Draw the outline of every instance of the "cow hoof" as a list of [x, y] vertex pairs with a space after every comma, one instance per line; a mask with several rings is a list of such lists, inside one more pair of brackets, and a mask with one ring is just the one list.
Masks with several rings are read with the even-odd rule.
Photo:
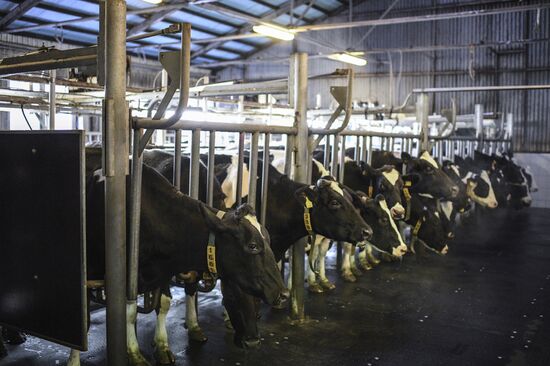
[[128, 353], [128, 364], [131, 366], [151, 366], [151, 365], [144, 357], [140, 352], [135, 353], [131, 352], [133, 353]]
[[317, 283], [313, 283], [308, 286], [308, 291], [311, 293], [323, 293], [323, 288]]
[[342, 276], [344, 280], [344, 281], [353, 283], [357, 281], [357, 278], [350, 272], [345, 272], [347, 273], [343, 273]]
[[323, 289], [329, 290], [332, 290], [336, 288], [336, 286], [328, 280], [322, 280], [321, 279], [320, 284]]
[[19, 345], [24, 343], [27, 339], [25, 334], [18, 331], [7, 328], [4, 327], [2, 331], [2, 335], [4, 339], [5, 343], [12, 345]]
[[161, 348], [155, 347], [154, 352], [154, 356], [156, 360], [158, 365], [171, 365], [175, 363], [175, 357], [174, 355], [168, 347], [163, 347]]
[[261, 340], [258, 338], [253, 338], [255, 339], [242, 340], [242, 348], [249, 350], [259, 349], [261, 345]]
[[206, 342], [208, 339], [203, 333], [201, 328], [197, 327], [198, 328], [189, 329], [188, 332], [188, 337], [190, 341], [202, 343]]
[[368, 271], [373, 269], [372, 265], [367, 261], [366, 260], [364, 261], [359, 262], [361, 263], [361, 268], [362, 266], [363, 270]]
[[357, 267], [352, 267], [351, 270], [354, 275], [358, 277], [362, 276], [363, 274], [360, 269], [356, 268]]

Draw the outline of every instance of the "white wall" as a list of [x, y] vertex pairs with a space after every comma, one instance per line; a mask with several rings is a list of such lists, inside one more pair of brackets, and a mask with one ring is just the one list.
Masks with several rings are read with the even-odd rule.
[[550, 154], [539, 154], [515, 153], [514, 156], [518, 161], [521, 166], [529, 166], [532, 173], [539, 188], [538, 192], [532, 193], [533, 202], [532, 207], [550, 208]]

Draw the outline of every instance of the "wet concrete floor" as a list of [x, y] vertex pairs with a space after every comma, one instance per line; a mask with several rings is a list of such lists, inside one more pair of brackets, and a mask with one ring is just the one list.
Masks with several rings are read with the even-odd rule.
[[[232, 345], [232, 332], [226, 330], [222, 321], [221, 298], [218, 290], [200, 298], [200, 321], [209, 341], [203, 345], [189, 345], [183, 325], [184, 310], [183, 291], [176, 290], [169, 318], [169, 335], [178, 365], [366, 365], [513, 365], [550, 366], [550, 210], [528, 209], [521, 211], [499, 210], [461, 228], [447, 256], [407, 256], [402, 263], [383, 264], [366, 273], [354, 284], [346, 283], [339, 279], [335, 266], [334, 251], [328, 263], [329, 277], [336, 282], [337, 288], [333, 292], [322, 294], [307, 294], [306, 311], [309, 319], [302, 325], [291, 325], [285, 311], [274, 311], [264, 306], [260, 325], [263, 341], [261, 350], [245, 352]], [[69, 349], [31, 337], [23, 346], [7, 346], [10, 355], [0, 361], [0, 365], [65, 365]], [[93, 312], [90, 336], [90, 351], [82, 354], [82, 365], [105, 365], [105, 310]], [[153, 360], [151, 342], [154, 332], [154, 316], [150, 314], [139, 317], [139, 339], [144, 355]]]

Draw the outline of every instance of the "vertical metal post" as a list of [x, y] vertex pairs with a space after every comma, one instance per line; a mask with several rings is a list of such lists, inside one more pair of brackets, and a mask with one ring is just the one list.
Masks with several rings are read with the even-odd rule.
[[330, 135], [326, 135], [325, 138], [325, 146], [324, 157], [324, 161], [323, 163], [325, 167], [329, 167], [330, 165], [331, 144], [330, 142], [331, 140]]
[[240, 205], [242, 202], [243, 169], [244, 161], [244, 155], [245, 133], [240, 131], [239, 135], [238, 156], [237, 184], [236, 191], [236, 199], [237, 205]]
[[49, 96], [49, 126], [50, 130], [55, 130], [56, 105], [56, 94], [55, 90], [56, 82], [56, 70], [54, 69], [50, 71]]
[[191, 150], [190, 160], [189, 191], [189, 195], [191, 198], [198, 199], [199, 197], [199, 188], [200, 148], [200, 129], [195, 129], [192, 131]]
[[354, 159], [358, 164], [361, 159], [360, 142], [360, 136], [356, 136], [356, 141], [354, 155]]
[[131, 199], [130, 202], [130, 233], [128, 249], [129, 264], [128, 271], [127, 301], [131, 302], [136, 301], [137, 297], [138, 281], [138, 271], [137, 271], [139, 259], [139, 239], [140, 221], [142, 174], [143, 157], [139, 152], [140, 142], [143, 132], [142, 128], [133, 130], [132, 161]]
[[266, 223], [267, 206], [268, 202], [267, 199], [268, 195], [269, 179], [269, 169], [270, 143], [270, 139], [271, 135], [267, 132], [264, 136], [264, 148], [262, 168], [262, 180], [261, 203], [262, 203], [261, 208], [260, 221], [265, 227]]
[[361, 161], [367, 161], [367, 136], [363, 136], [362, 141], [362, 148], [361, 157]]
[[[177, 190], [181, 190], [181, 152], [182, 130], [176, 130], [175, 133], [174, 157], [173, 174], [173, 184]], [[190, 192], [184, 192], [188, 194]]]
[[370, 165], [372, 165], [373, 146], [373, 138], [372, 136], [368, 136], [368, 150], [367, 163]]
[[483, 143], [484, 145], [483, 138], [483, 106], [480, 104], [475, 104], [474, 118], [476, 129], [477, 149], [479, 150], [483, 150]]
[[[309, 163], [308, 142], [307, 107], [308, 60], [306, 53], [298, 53], [291, 56], [291, 65], [289, 79], [293, 91], [295, 115], [295, 126], [297, 127], [295, 163], [295, 180], [301, 183], [308, 184], [307, 179], [307, 168]], [[304, 284], [305, 267], [304, 263], [305, 257], [305, 247], [303, 242], [299, 241], [292, 246], [292, 279], [291, 302], [291, 317], [300, 320], [304, 319]]]
[[107, 317], [107, 361], [109, 365], [118, 366], [127, 366], [126, 331], [126, 209], [126, 176], [128, 172], [128, 115], [126, 99], [126, 2], [122, 0], [106, 0], [105, 28], [106, 36], [105, 60], [106, 74], [105, 99], [106, 115], [103, 145], [105, 160], [104, 164], [105, 182], [105, 230]]
[[346, 136], [342, 136], [341, 147], [339, 161], [339, 167], [338, 172], [339, 170], [338, 177], [338, 181], [343, 184], [344, 180], [344, 169], [346, 153], [346, 148], [345, 144], [346, 140]]
[[213, 206], [213, 195], [214, 187], [215, 169], [214, 171], [215, 165], [215, 131], [211, 131], [209, 135], [209, 147], [208, 156], [207, 179], [207, 203], [209, 206]]
[[[249, 154], [249, 181], [248, 202], [255, 210], [256, 206], [257, 180], [258, 151], [259, 145], [259, 132], [254, 132], [252, 135]], [[267, 161], [269, 164], [269, 157]]]
[[337, 135], [334, 135], [333, 138], [334, 140], [332, 148], [332, 156], [330, 168], [331, 175], [336, 178], [338, 178], [338, 168], [339, 154], [338, 156], [341, 136]]
[[417, 96], [416, 113], [417, 120], [421, 125], [421, 141], [420, 146], [421, 144], [420, 150], [429, 150], [429, 125], [428, 121], [429, 107], [428, 103], [429, 103], [428, 93], [422, 93]]
[[291, 177], [293, 159], [293, 155], [295, 146], [294, 142], [295, 140], [295, 136], [293, 135], [287, 135], [287, 138], [285, 150], [285, 163], [284, 174], [288, 176], [289, 177]]
[[[506, 129], [507, 133], [506, 134], [508, 139], [512, 140], [511, 141], [507, 146], [508, 150], [512, 151], [513, 147], [513, 113], [507, 113], [506, 118]], [[505, 147], [503, 142], [503, 150], [505, 150]]]

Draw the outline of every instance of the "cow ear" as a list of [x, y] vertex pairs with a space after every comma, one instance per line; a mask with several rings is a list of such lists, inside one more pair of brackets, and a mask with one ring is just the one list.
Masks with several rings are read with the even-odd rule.
[[232, 230], [231, 226], [223, 222], [221, 218], [216, 215], [210, 208], [203, 204], [199, 204], [199, 210], [205, 222], [209, 229], [215, 232], [226, 232]]
[[414, 174], [403, 175], [402, 178], [405, 187], [409, 188], [415, 186], [421, 179], [420, 175], [416, 174], [412, 173]]
[[256, 215], [254, 210], [251, 205], [247, 204], [242, 204], [234, 211], [235, 213], [235, 217], [240, 220], [246, 216], [248, 215], [252, 215], [254, 216]]
[[476, 188], [477, 187], [477, 183], [474, 179], [470, 178], [468, 178], [467, 182], [468, 188], [472, 189], [472, 190]]
[[401, 158], [403, 162], [404, 163], [408, 163], [411, 159], [412, 161], [412, 159], [411, 155], [406, 152], [402, 152], [401, 154]]
[[317, 202], [318, 197], [318, 193], [316, 189], [309, 186], [305, 186], [305, 187], [299, 189], [295, 191], [294, 195], [295, 197], [302, 206], [305, 206], [306, 202], [306, 198], [307, 198], [313, 203]]
[[364, 162], [361, 162], [361, 169], [364, 176], [366, 176], [370, 175], [375, 174], [376, 171], [368, 164]]
[[385, 201], [385, 197], [381, 194], [378, 194], [374, 199], [377, 204], [381, 202], [381, 201]]

